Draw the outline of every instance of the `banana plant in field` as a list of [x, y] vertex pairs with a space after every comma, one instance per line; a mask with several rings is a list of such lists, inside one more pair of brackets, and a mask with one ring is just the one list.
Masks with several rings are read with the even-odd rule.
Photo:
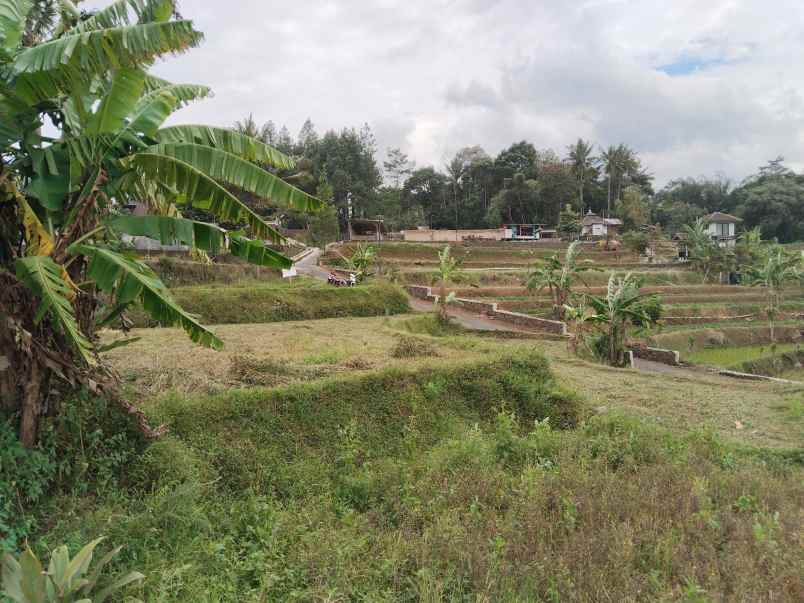
[[744, 274], [749, 285], [764, 288], [766, 303], [765, 311], [768, 321], [771, 343], [775, 343], [775, 323], [784, 299], [784, 291], [787, 286], [793, 283], [801, 284], [804, 279], [804, 269], [802, 269], [802, 254], [786, 253], [781, 246], [776, 245], [771, 248], [759, 259], [755, 265], [748, 268]]
[[657, 320], [650, 309], [656, 302], [655, 296], [640, 293], [640, 281], [629, 272], [624, 277], [610, 276], [605, 297], [585, 296], [587, 307], [569, 308], [570, 313], [574, 319], [594, 324], [601, 333], [606, 348], [605, 353], [607, 362], [613, 366], [623, 366], [626, 362], [626, 339], [628, 327], [632, 325], [648, 326]]
[[555, 318], [561, 321], [564, 317], [565, 309], [569, 302], [573, 292], [573, 287], [576, 281], [586, 284], [581, 276], [583, 272], [595, 269], [589, 260], [579, 261], [578, 257], [581, 251], [580, 242], [576, 241], [569, 245], [562, 260], [557, 253], [549, 257], [534, 269], [529, 276], [526, 285], [529, 290], [537, 292], [547, 289], [550, 294]]
[[[50, 35], [31, 45], [24, 45], [30, 0], [0, 0], [0, 400], [2, 409], [20, 415], [20, 438], [25, 445], [35, 445], [38, 425], [55, 380], [102, 389], [108, 375], [100, 362], [97, 329], [114, 324], [132, 304], [139, 304], [161, 324], [181, 326], [195, 343], [218, 349], [224, 344], [216, 335], [178, 305], [160, 279], [122, 243], [124, 235], [152, 237], [166, 244], [179, 244], [211, 254], [228, 253], [259, 265], [289, 268], [292, 262], [267, 244], [280, 244], [284, 237], [229, 190], [234, 187], [270, 204], [312, 212], [322, 204], [315, 198], [279, 178], [274, 171], [294, 169], [294, 160], [260, 141], [232, 130], [198, 125], [164, 125], [168, 116], [188, 103], [211, 95], [206, 86], [175, 84], [150, 75], [147, 70], [160, 56], [182, 53], [198, 45], [203, 38], [190, 21], [176, 18], [173, 0], [119, 0], [93, 14], [79, 13], [69, 0], [60, 0], [61, 20]], [[184, 208], [201, 209], [220, 223], [237, 225], [235, 230], [183, 217]], [[147, 215], [130, 215], [121, 208], [134, 203], [147, 206]]]
[[438, 252], [439, 261], [438, 268], [438, 273], [440, 285], [438, 300], [438, 311], [437, 315], [440, 322], [444, 324], [449, 323], [449, 315], [447, 311], [447, 305], [452, 302], [455, 297], [454, 292], [448, 295], [446, 291], [447, 284], [454, 278], [460, 267], [460, 260], [452, 255], [450, 246], [446, 245], [443, 249]]

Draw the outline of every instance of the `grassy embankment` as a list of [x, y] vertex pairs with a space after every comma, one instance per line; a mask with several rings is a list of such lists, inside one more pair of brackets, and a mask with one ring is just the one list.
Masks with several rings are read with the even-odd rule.
[[[295, 381], [275, 388], [245, 386], [213, 395], [175, 392], [148, 397], [148, 414], [170, 426], [171, 434], [136, 455], [102, 455], [126, 467], [122, 476], [102, 483], [91, 495], [70, 491], [53, 500], [41, 520], [37, 548], [64, 541], [78, 543], [104, 533], [112, 543], [128, 545], [116, 565], [139, 569], [149, 576], [142, 588], [131, 593], [150, 601], [370, 600], [374, 601], [553, 600], [798, 600], [804, 593], [800, 572], [802, 469], [777, 454], [726, 442], [710, 431], [672, 430], [613, 411], [622, 400], [614, 391], [604, 395], [613, 407], [596, 416], [591, 407], [600, 401], [583, 384], [621, 388], [682, 414], [671, 399], [657, 400], [659, 391], [696, 391], [700, 413], [711, 412], [720, 385], [599, 367], [562, 356], [562, 344], [480, 337], [458, 332], [434, 338], [425, 318], [323, 320], [294, 349], [275, 353], [293, 341], [303, 323], [230, 326], [224, 336], [230, 348], [248, 340], [254, 374], [314, 365], [330, 350], [329, 364], [349, 362], [363, 350], [377, 365], [334, 378], [298, 373]], [[163, 348], [165, 330], [147, 330], [135, 356], [166, 354], [191, 360], [185, 350]], [[772, 390], [759, 387], [747, 396], [773, 398]], [[555, 358], [552, 371], [534, 344]], [[583, 392], [588, 403], [565, 386]]]
[[[198, 315], [205, 324], [236, 324], [318, 319], [345, 316], [372, 316], [398, 314], [409, 310], [407, 296], [399, 287], [383, 282], [373, 282], [355, 287], [336, 287], [304, 277], [296, 277], [293, 282], [252, 283], [239, 285], [215, 284], [171, 288], [172, 294], [182, 307], [189, 312]], [[144, 312], [136, 311], [130, 314], [135, 326], [156, 326]]]

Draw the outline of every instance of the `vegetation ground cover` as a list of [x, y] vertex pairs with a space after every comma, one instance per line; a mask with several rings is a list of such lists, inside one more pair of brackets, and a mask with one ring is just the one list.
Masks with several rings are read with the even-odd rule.
[[[703, 432], [672, 432], [610, 412], [591, 417], [592, 408], [563, 386], [568, 377], [600, 381], [571, 362], [555, 362], [556, 378], [541, 355], [531, 350], [499, 349], [480, 359], [454, 358], [419, 366], [412, 364], [274, 388], [252, 387], [212, 395], [175, 393], [156, 397], [148, 406], [151, 417], [169, 424], [172, 434], [147, 447], [119, 480], [99, 488], [93, 495], [66, 493], [49, 504], [36, 545], [40, 550], [54, 542], [82, 542], [99, 533], [128, 544], [113, 569], [137, 568], [149, 578], [132, 592], [146, 600], [450, 600], [597, 600], [606, 593], [633, 600], [676, 600], [705, 592], [711, 598], [774, 596], [792, 601], [802, 593], [796, 542], [802, 496], [800, 470], [776, 456], [757, 457]], [[287, 328], [287, 324], [259, 325], [271, 330]], [[621, 382], [627, 371], [609, 369]], [[462, 344], [465, 334], [444, 341]], [[361, 324], [382, 319], [349, 319]]]
[[728, 346], [707, 348], [683, 354], [684, 360], [698, 364], [705, 364], [723, 367], [736, 367], [745, 362], [756, 360], [797, 349], [799, 344], [787, 343], [789, 344], [777, 344], [774, 350], [769, 344], [737, 347]]
[[[291, 283], [285, 281], [242, 285], [211, 284], [172, 288], [172, 295], [188, 311], [199, 316], [208, 324], [252, 323], [327, 318], [342, 316], [369, 316], [397, 314], [409, 310], [406, 294], [398, 287], [387, 283], [374, 283], [352, 288], [338, 288], [304, 277], [298, 277]], [[157, 324], [141, 312], [132, 312], [131, 317], [135, 326], [152, 326]]]

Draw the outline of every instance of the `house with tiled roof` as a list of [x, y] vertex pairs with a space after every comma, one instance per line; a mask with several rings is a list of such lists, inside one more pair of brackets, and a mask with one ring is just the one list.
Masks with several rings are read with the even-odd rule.
[[615, 235], [622, 225], [622, 221], [618, 219], [601, 217], [589, 210], [583, 218], [581, 223], [582, 227], [581, 234], [582, 238], [604, 238]]
[[708, 231], [713, 240], [721, 247], [731, 247], [735, 245], [737, 240], [736, 227], [738, 223], [742, 222], [741, 218], [722, 212], [714, 212], [702, 218], [708, 226]]

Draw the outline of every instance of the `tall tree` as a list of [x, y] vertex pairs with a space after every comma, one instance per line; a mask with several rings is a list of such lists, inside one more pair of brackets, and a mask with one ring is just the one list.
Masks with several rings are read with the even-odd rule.
[[748, 228], [760, 226], [763, 237], [768, 239], [775, 238], [782, 242], [790, 242], [804, 239], [804, 175], [798, 175], [783, 165], [780, 157], [770, 161], [755, 174], [746, 179], [733, 193], [734, 202], [739, 213]]
[[577, 182], [578, 190], [578, 209], [585, 210], [584, 190], [588, 182], [595, 179], [597, 171], [598, 158], [593, 155], [595, 149], [591, 143], [579, 138], [575, 144], [568, 147], [568, 160], [570, 161], [572, 172]]
[[415, 167], [415, 162], [411, 162], [406, 154], [402, 152], [400, 148], [389, 148], [387, 151], [387, 157], [383, 164], [386, 175], [389, 179], [394, 189], [400, 189], [403, 182], [412, 172]]

